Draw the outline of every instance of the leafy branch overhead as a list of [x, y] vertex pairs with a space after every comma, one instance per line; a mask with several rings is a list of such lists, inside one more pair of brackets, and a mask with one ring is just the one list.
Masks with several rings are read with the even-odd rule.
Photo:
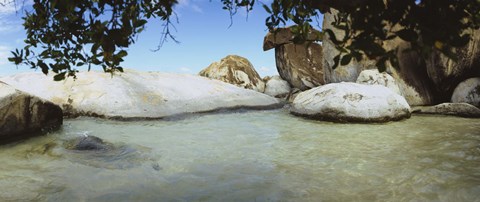
[[[386, 61], [396, 65], [395, 49], [387, 51], [382, 47], [383, 42], [398, 37], [411, 43], [411, 49], [427, 55], [433, 50], [438, 50], [454, 59], [453, 48], [465, 45], [470, 39], [470, 29], [478, 29], [480, 22], [480, 0], [280, 0], [275, 0], [269, 5], [262, 6], [270, 15], [266, 20], [266, 26], [271, 30], [283, 26], [290, 21], [298, 25], [293, 31], [296, 36], [294, 41], [300, 43], [308, 39], [308, 35], [311, 31], [311, 24], [318, 23], [319, 14], [327, 12], [332, 8], [340, 11], [333, 26], [345, 32], [345, 37], [338, 39], [332, 30], [323, 30], [334, 43], [341, 52], [335, 59], [335, 66], [348, 64], [352, 59], [360, 60], [364, 56], [377, 60], [378, 67], [384, 71]], [[55, 80], [61, 80], [68, 76], [74, 76], [79, 66], [101, 65], [106, 72], [122, 71], [121, 63], [128, 53], [127, 48], [134, 43], [137, 36], [144, 29], [148, 19], [158, 19], [165, 22], [161, 40], [171, 39], [175, 40], [170, 31], [172, 17], [176, 17], [173, 8], [178, 2], [174, 0], [77, 0], [70, 1], [57, 0], [33, 0], [33, 11], [25, 13], [24, 24], [27, 35], [25, 47], [19, 50], [12, 51], [13, 57], [8, 59], [16, 64], [25, 64], [34, 68], [40, 68], [45, 73], [55, 72]], [[256, 0], [221, 0], [224, 9], [233, 15], [240, 9], [252, 10]]]

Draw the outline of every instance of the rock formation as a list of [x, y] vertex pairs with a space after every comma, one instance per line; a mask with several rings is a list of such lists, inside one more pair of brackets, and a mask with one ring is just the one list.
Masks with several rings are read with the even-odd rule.
[[324, 84], [322, 61], [322, 46], [315, 42], [319, 40], [319, 32], [313, 29], [306, 42], [302, 44], [297, 44], [293, 43], [293, 38], [294, 36], [291, 31], [292, 27], [282, 28], [278, 29], [273, 33], [268, 33], [265, 38], [263, 47], [265, 51], [275, 47], [275, 56], [277, 69], [281, 78], [289, 82], [291, 86], [303, 90], [309, 89]]
[[267, 77], [263, 79], [266, 83], [265, 91], [264, 93], [271, 96], [279, 98], [283, 98], [287, 96], [289, 93], [291, 89], [291, 88], [288, 82], [280, 78], [282, 77], [278, 76], [273, 76], [271, 77]]
[[245, 58], [235, 55], [229, 55], [219, 61], [220, 62], [215, 62], [210, 65], [199, 73], [200, 76], [203, 76], [208, 78], [215, 79], [239, 86], [247, 89], [251, 89], [260, 92], [264, 92], [265, 88], [265, 84], [256, 71], [251, 63]]
[[480, 77], [475, 77], [477, 78], [471, 78], [464, 81], [457, 86], [454, 91], [452, 96], [451, 101], [455, 103], [468, 103], [477, 107], [480, 107]]
[[198, 76], [166, 73], [148, 72], [139, 72], [126, 69], [124, 73], [112, 75], [94, 71], [78, 73], [76, 81], [69, 77], [65, 81], [55, 82], [51, 76], [46, 76], [40, 73], [27, 73], [1, 78], [1, 80], [19, 89], [23, 90], [59, 105], [63, 108], [66, 115], [71, 116], [81, 116], [81, 115], [123, 119], [148, 118], [161, 118], [174, 115], [189, 113], [204, 112], [227, 108], [270, 108], [278, 106], [279, 102], [273, 97], [250, 90], [243, 89], [220, 81]]
[[[63, 121], [63, 115], [60, 107], [50, 102], [20, 91], [0, 81], [0, 143], [4, 143], [9, 141], [16, 140], [34, 135], [39, 135], [44, 130], [48, 130], [60, 127]], [[29, 85], [28, 88], [33, 89], [34, 85]]]
[[293, 114], [319, 120], [326, 120], [338, 122], [384, 122], [388, 121], [399, 120], [410, 117], [410, 107], [404, 98], [386, 87], [379, 85], [365, 85], [354, 83], [349, 83], [344, 82], [328, 84], [300, 93], [293, 102], [291, 110]]

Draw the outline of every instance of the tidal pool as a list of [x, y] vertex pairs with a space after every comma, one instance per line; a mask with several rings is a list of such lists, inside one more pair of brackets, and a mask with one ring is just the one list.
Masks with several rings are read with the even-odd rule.
[[[89, 118], [82, 118], [66, 120], [61, 130], [47, 135], [11, 144], [0, 146], [0, 201], [20, 200], [33, 201], [480, 201], [480, 119], [471, 119], [442, 116], [424, 116], [416, 115], [407, 120], [382, 124], [341, 124], [308, 120], [290, 115], [285, 109], [280, 110], [236, 112], [193, 116], [167, 120], [123, 122]], [[84, 135], [94, 135], [116, 146], [116, 151], [99, 152], [66, 150], [64, 145], [67, 140]]]

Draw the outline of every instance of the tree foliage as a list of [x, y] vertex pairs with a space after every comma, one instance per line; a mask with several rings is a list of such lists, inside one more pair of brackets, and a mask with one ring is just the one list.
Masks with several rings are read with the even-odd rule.
[[[390, 61], [395, 67], [396, 61], [395, 50], [386, 51], [382, 46], [383, 42], [398, 37], [412, 44], [411, 49], [427, 55], [433, 50], [438, 50], [450, 57], [456, 58], [451, 48], [464, 46], [470, 39], [470, 31], [480, 26], [480, 0], [275, 0], [269, 5], [262, 5], [270, 15], [266, 20], [266, 26], [271, 30], [283, 26], [289, 21], [299, 25], [293, 30], [297, 42], [301, 43], [306, 40], [312, 24], [319, 14], [327, 12], [332, 8], [340, 11], [332, 25], [345, 32], [345, 37], [338, 39], [332, 30], [323, 30], [342, 53], [334, 58], [335, 66], [348, 64], [353, 58], [359, 60], [363, 55], [376, 60], [380, 70], [385, 69], [385, 62]], [[25, 13], [24, 25], [27, 35], [25, 47], [12, 52], [13, 56], [8, 59], [16, 64], [25, 64], [35, 68], [39, 68], [46, 74], [51, 71], [56, 74], [55, 80], [61, 80], [68, 76], [74, 76], [78, 66], [89, 65], [101, 65], [106, 72], [122, 71], [121, 62], [128, 53], [126, 49], [135, 42], [136, 37], [144, 28], [148, 19], [158, 19], [164, 22], [161, 42], [170, 39], [175, 40], [170, 33], [172, 18], [176, 17], [173, 9], [178, 0], [33, 0], [33, 11]], [[256, 0], [221, 0], [225, 10], [229, 11], [232, 17], [240, 7], [250, 11], [253, 7]]]

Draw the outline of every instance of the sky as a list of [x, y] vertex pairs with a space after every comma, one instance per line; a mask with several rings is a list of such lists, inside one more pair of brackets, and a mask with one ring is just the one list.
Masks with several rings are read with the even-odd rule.
[[[123, 67], [143, 71], [154, 71], [196, 74], [214, 62], [228, 55], [234, 54], [247, 58], [262, 77], [277, 74], [274, 50], [262, 51], [263, 37], [268, 33], [265, 24], [265, 20], [268, 16], [259, 2], [249, 14], [240, 9], [234, 17], [232, 26], [228, 11], [222, 10], [222, 3], [218, 0], [179, 0], [179, 4], [174, 8], [178, 18], [178, 23], [174, 23], [176, 30], [172, 32], [180, 43], [176, 43], [170, 40], [162, 46], [160, 50], [154, 52], [160, 41], [163, 22], [154, 18], [147, 23], [145, 31], [140, 34], [136, 42], [128, 48], [128, 55], [122, 65]], [[16, 66], [6, 60], [10, 56], [10, 51], [24, 46], [23, 41], [26, 36], [22, 26], [21, 11], [15, 12], [14, 6], [0, 7], [0, 76], [4, 76], [23, 72], [42, 71], [31, 69], [26, 66]], [[78, 70], [86, 72], [86, 67]], [[268, 0], [259, 1], [268, 4]], [[101, 70], [101, 68], [91, 68]]]

